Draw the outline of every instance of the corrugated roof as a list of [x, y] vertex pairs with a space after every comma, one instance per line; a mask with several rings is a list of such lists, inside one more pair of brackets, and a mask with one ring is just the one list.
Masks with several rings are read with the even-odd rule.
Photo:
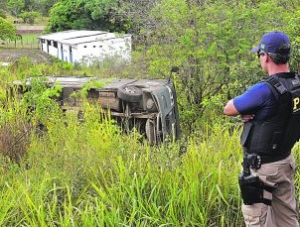
[[103, 33], [105, 34], [100, 34], [90, 36], [82, 37], [76, 37], [71, 39], [65, 40], [61, 43], [73, 45], [76, 44], [90, 42], [104, 40], [108, 39], [115, 38], [115, 34], [111, 33]]
[[107, 34], [108, 32], [101, 31], [97, 31], [79, 30], [67, 30], [69, 31], [58, 32], [40, 36], [39, 39], [51, 40], [56, 41], [61, 41], [71, 39], [81, 38], [98, 35]]
[[130, 35], [120, 36], [116, 36], [115, 34], [111, 33], [106, 33], [106, 34], [90, 36], [89, 37], [85, 37], [70, 39], [61, 41], [61, 43], [71, 45], [76, 45], [86, 43], [101, 41], [110, 40], [116, 39], [117, 40], [123, 39], [122, 40], [127, 37], [128, 38], [132, 37]]

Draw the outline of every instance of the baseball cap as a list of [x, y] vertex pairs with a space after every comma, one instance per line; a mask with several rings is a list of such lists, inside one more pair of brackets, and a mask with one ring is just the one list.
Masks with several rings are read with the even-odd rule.
[[254, 53], [261, 51], [268, 53], [272, 53], [277, 54], [286, 55], [290, 53], [291, 46], [290, 41], [288, 37], [285, 33], [277, 31], [273, 31], [275, 32], [270, 32], [265, 34], [259, 44], [259, 45], [253, 48], [252, 48], [251, 52]]

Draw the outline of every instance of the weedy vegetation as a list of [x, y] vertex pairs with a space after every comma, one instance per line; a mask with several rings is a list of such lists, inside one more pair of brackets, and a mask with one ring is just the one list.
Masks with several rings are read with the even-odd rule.
[[[37, 48], [24, 40], [36, 40], [34, 35], [24, 35], [23, 44], [18, 40], [0, 48], [0, 62], [11, 62], [7, 67], [0, 65], [0, 226], [21, 226], [42, 227], [123, 226], [234, 227], [242, 227], [241, 200], [238, 185], [238, 176], [241, 170], [242, 152], [239, 142], [241, 127], [240, 119], [224, 117], [222, 111], [225, 102], [239, 94], [252, 84], [262, 79], [264, 75], [255, 56], [250, 53], [250, 49], [257, 44], [263, 33], [273, 30], [285, 31], [292, 40], [293, 54], [290, 69], [299, 72], [299, 39], [300, 10], [298, 1], [244, 1], [226, 0], [212, 1], [180, 0], [148, 1], [150, 5], [136, 4], [134, 0], [122, 1], [123, 7], [120, 12], [109, 10], [109, 21], [110, 28], [118, 28], [118, 22], [128, 28], [132, 28], [134, 41], [131, 65], [119, 65], [113, 60], [98, 62], [88, 68], [77, 64], [73, 65], [48, 58], [32, 48]], [[32, 89], [21, 98], [12, 86], [12, 81], [51, 75], [92, 76], [103, 78], [166, 78], [172, 66], [179, 66], [179, 72], [172, 77], [176, 88], [180, 115], [181, 139], [173, 143], [165, 143], [160, 146], [149, 146], [137, 130], [125, 134], [110, 117], [102, 113], [98, 105], [84, 101], [81, 115], [84, 121], [79, 121], [76, 112], [62, 112], [53, 98], [59, 91], [59, 86], [47, 89], [38, 81], [34, 82]], [[74, 20], [74, 15], [85, 16], [81, 11], [70, 14], [69, 6], [74, 11], [73, 1], [60, 1], [52, 10], [49, 29], [57, 27], [69, 20], [71, 29], [83, 28], [83, 24], [92, 25], [89, 13], [103, 21], [99, 8], [92, 6], [98, 1], [86, 1], [88, 18]], [[297, 169], [295, 180], [298, 200], [300, 193], [300, 174]], [[298, 164], [300, 160], [298, 143], [292, 150]], [[120, 16], [127, 19], [119, 21]]]
[[[34, 72], [49, 70], [42, 64], [33, 66], [28, 59], [21, 59], [17, 66], [1, 68], [0, 76], [2, 106], [0, 116], [0, 132], [1, 192], [0, 225], [5, 226], [236, 226], [241, 223], [239, 191], [237, 185], [237, 176], [240, 169], [241, 150], [237, 149], [238, 139], [238, 130], [229, 131], [229, 127], [218, 124], [204, 126], [201, 140], [196, 135], [182, 141], [150, 147], [137, 131], [125, 135], [109, 116], [102, 114], [99, 106], [84, 102], [83, 109], [84, 121], [77, 121], [77, 113], [69, 112], [63, 113], [56, 102], [51, 98], [59, 92], [59, 85], [47, 90], [39, 80], [32, 80], [32, 89], [21, 98], [12, 86], [12, 81], [18, 79], [23, 80]], [[182, 154], [181, 149], [184, 144], [187, 150]]]
[[[208, 226], [242, 226], [240, 207], [241, 202], [237, 180], [240, 169], [242, 154], [239, 144], [240, 127], [225, 120], [209, 124], [202, 124], [202, 130], [174, 143], [167, 143], [160, 146], [149, 146], [137, 131], [125, 135], [109, 116], [102, 114], [100, 107], [85, 101], [83, 107], [84, 121], [78, 121], [76, 113], [70, 112], [62, 113], [58, 105], [52, 98], [59, 90], [59, 86], [47, 90], [39, 80], [32, 82], [32, 90], [28, 92], [20, 99], [16, 90], [11, 88], [12, 79], [24, 79], [34, 71], [48, 70], [43, 64], [33, 66], [24, 58], [18, 63], [18, 68], [1, 68], [1, 94], [2, 106], [0, 116], [0, 175], [1, 189], [0, 226], [7, 226]], [[299, 173], [297, 173], [295, 184], [299, 185]], [[299, 148], [295, 147], [296, 158], [299, 159], [298, 152]], [[186, 147], [186, 152], [182, 153], [182, 146]], [[19, 74], [20, 67], [24, 74]]]

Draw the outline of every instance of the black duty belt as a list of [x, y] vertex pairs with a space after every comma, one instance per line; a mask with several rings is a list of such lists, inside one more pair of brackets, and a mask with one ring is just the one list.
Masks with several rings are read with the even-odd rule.
[[283, 153], [279, 155], [277, 154], [272, 156], [270, 155], [250, 153], [245, 153], [245, 155], [247, 158], [248, 165], [251, 167], [249, 168], [258, 169], [262, 166], [260, 165], [264, 164], [274, 162], [282, 160], [286, 158], [290, 155], [290, 152], [286, 152], [288, 153]]

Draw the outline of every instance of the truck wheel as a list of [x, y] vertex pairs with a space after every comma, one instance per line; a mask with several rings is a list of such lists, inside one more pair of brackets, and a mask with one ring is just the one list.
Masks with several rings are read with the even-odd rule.
[[147, 119], [146, 123], [145, 128], [146, 135], [150, 145], [152, 145], [156, 142], [155, 133], [154, 122], [152, 121], [153, 120]]
[[137, 88], [138, 87], [127, 85], [129, 86], [124, 85], [126, 86], [119, 87], [117, 91], [117, 97], [121, 99], [128, 102], [138, 102], [140, 101], [142, 97], [142, 93], [143, 93], [141, 89]]

